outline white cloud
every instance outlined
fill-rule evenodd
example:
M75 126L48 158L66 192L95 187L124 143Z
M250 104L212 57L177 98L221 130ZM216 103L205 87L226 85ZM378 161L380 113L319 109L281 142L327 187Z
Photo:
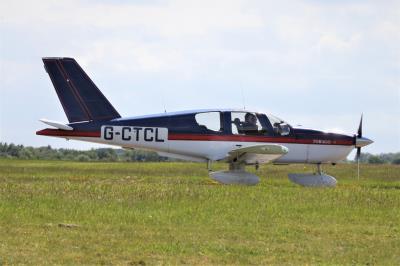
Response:
M319 40L317 47L319 53L324 52L325 48L329 51L338 52L349 52L354 49L357 49L361 39L361 34L355 34L352 36L347 40L341 39L337 36L330 34L323 34Z
M149 72L151 73L163 71L169 71L178 65L179 65L182 60L181 56L175 49L161 47L160 45L145 45L141 42L125 40L98 40L93 43L88 45L87 48L78 55L80 62L85 66L92 66L104 62L108 62L108 66L119 72L127 74L130 72Z
M19 96L23 93L35 98L32 88L41 91L40 97L47 97L45 103L38 108L27 101L25 108L33 111L17 117L21 124L26 125L54 109L56 96L41 88L51 89L51 84L43 70L40 56L74 56L94 78L95 82L108 88L118 85L118 89L106 91L112 99L117 99L116 106L135 104L135 113L142 110L153 112L161 111L154 102L162 101L153 97L161 89L168 89L165 98L168 108L175 110L179 107L200 107L204 105L241 106L240 87L245 89L247 107L270 108L295 122L307 117L314 125L328 128L344 126L344 130L353 129L354 120L341 116L357 114L363 110L371 113L381 109L383 114L400 114L396 104L400 106L400 30L400 2L382 1L378 2L366 1L269 1L219 0L191 1L187 0L127 2L62 0L58 1L44 0L40 1L1 1L0 13L1 55L0 62L2 69L1 91L7 93L10 111L17 113ZM2 128L2 137L7 136L6 141L28 142L32 140L31 135L12 134L10 127ZM385 138L379 118L373 117L370 132L380 138ZM391 145L384 141L374 144L377 151L387 149ZM15 120L2 115L3 124L13 124ZM64 117L60 108L60 113L52 114L58 117ZM174 94L180 94L185 100L178 99ZM145 100L137 101L138 93ZM50 140L41 138L43 142Z
M240 0L234 1L223 0L217 1L206 0L202 1L192 1L178 0L170 1L166 4L156 5L151 4L147 5L124 4L85 2L75 0L45 1L38 2L26 1L13 1L3 6L2 12L7 24L32 27L71 26L80 26L101 28L105 30L119 28L140 27L145 30L159 34L165 37L188 35L204 35L214 30L221 30L254 27L262 27L262 20L258 16L245 12L245 2Z

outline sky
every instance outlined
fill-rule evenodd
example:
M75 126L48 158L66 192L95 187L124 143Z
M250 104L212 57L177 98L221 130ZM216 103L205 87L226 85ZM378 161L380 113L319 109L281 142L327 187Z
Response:
M39 119L44 118L63 122L67 120L50 80L43 67L42 57L54 56L75 58L122 116L130 116L192 109L215 108L242 108L275 114L294 125L354 134L357 130L361 114L364 113L363 136L373 139L375 143L363 149L364 153L400 152L400 1L372 1L350 0L325 1L203 0L199 1L181 0L166 1L162 0L113 1L109 0L8 1L0 0L0 141L33 146L49 145L56 147L87 149L100 145L34 135L35 131L47 127Z

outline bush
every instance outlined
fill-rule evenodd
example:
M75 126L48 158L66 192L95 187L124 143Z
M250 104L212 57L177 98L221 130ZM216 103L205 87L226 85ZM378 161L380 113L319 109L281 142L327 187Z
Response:
M82 154L80 154L77 158L77 160L81 162L85 162L90 161L90 157L86 155Z
M379 156L373 155L368 159L368 163L373 164L381 164L385 163L383 159Z

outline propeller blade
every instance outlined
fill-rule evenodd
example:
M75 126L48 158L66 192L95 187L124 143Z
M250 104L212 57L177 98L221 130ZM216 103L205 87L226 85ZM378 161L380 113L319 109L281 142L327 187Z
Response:
M359 181L360 175L360 161L361 151L361 147L357 148L356 158L357 162L357 178Z
M357 137L361 138L362 136L362 125L363 119L363 115L362 113L359 126L358 131Z

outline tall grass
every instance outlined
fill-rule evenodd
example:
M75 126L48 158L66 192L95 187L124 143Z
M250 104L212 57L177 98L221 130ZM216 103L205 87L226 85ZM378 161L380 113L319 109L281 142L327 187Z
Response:
M313 167L301 165L280 166L268 165L262 166L258 173L262 178L260 184L252 187L220 185L209 179L204 165L193 163L88 163L45 161L0 160L0 262L6 264L203 264L400 264L400 167L391 165L361 165L361 179L356 178L357 173L354 165L327 166L324 171L338 178L339 184L335 189L305 188L288 182L287 173L312 171ZM226 165L216 164L215 169L222 169Z

